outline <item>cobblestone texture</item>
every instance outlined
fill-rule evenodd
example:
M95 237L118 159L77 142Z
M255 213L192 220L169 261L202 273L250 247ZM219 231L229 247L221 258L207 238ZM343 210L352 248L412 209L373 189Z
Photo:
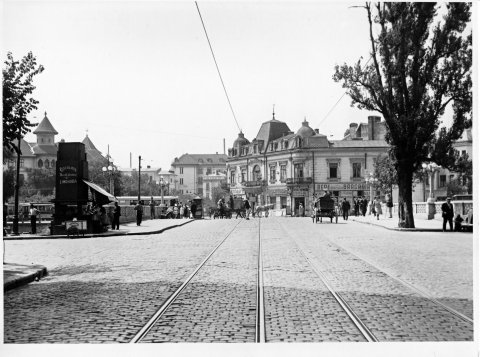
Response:
M338 226L327 226L317 234L301 222L297 220L291 224L282 224L286 231L300 243L303 249L314 259L316 264L327 276L336 290L344 297L357 314L381 341L469 341L473 339L473 326L453 315L429 300L420 296L405 286L332 242L327 238Z
M255 342L256 302L258 241L257 227L254 220L243 221L211 257L204 266L142 341L143 342Z

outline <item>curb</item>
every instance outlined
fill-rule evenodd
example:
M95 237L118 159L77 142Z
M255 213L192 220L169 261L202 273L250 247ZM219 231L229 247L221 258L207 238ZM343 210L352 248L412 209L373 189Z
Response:
M36 269L36 270L26 274L20 275L22 273L18 273L19 276L9 279L5 279L4 284L4 292L8 291L13 289L31 283L29 282L38 281L43 277L49 275L46 267L39 265L33 265L31 266L24 266L24 268L30 269ZM5 271L9 271L7 266L6 270L4 266L4 274L5 276Z
M392 227L392 228L384 226L380 224L378 224L371 222L365 222L351 219L354 223L355 222L363 224L371 225L383 228L389 230L395 231L412 232L442 232L442 229L424 228L408 228Z
M161 229L152 231L136 232L114 232L102 234L87 234L82 236L64 235L58 235L36 236L28 236L22 237L21 235L17 236L13 236L3 237L4 240L19 240L56 239L77 239L94 238L103 237L126 236L130 236L152 234L158 234L170 229L182 226L194 221L193 219L190 220L183 223L169 226L168 226Z

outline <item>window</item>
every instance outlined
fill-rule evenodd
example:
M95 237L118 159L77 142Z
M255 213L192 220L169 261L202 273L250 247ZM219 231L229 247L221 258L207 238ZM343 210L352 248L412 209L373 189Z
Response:
M270 181L272 182L276 181L276 171L275 173L276 167L274 166L270 166Z
M294 167L294 177L297 178L303 178L304 176L303 165L304 167L303 163L299 164L295 164Z
M181 174L185 173L183 171L183 167L180 167L180 174Z
M282 182L286 180L286 171L287 173L286 165L281 165L280 168L280 181L282 181Z
M20 160L20 167L24 167L24 160L22 157Z
M44 164L47 169L50 167L50 163L48 159L46 159Z
M284 144L284 148L287 149L288 149L288 145L289 147L288 142L289 141L285 141Z
M261 170L259 166L257 164L253 169L253 181L257 181L262 179Z
M462 156L466 155L466 150L462 150L461 153Z
M446 175L440 175L439 178L440 180L439 187L445 187L446 185Z
M355 178L361 178L361 163L359 162L355 162L353 163L352 164L352 177Z
M287 207L287 197L283 196L281 196L280 199L280 203L281 209L286 209Z
M246 169L242 169L241 172L241 182L245 182L246 180Z
M180 178L180 185L183 185L184 181L183 182L183 178Z
M207 167L206 174L209 175L212 173L212 169L210 166L208 169Z
M39 158L37 165L40 169L41 168L43 167L43 161L40 159Z
M206 184L206 192L209 192L210 190L210 184L208 181Z
M235 183L235 171L232 170L230 173L230 182L233 186Z
M329 178L338 178L338 163L330 163L329 166Z
M197 194L200 196L203 196L203 188L198 188L197 190Z

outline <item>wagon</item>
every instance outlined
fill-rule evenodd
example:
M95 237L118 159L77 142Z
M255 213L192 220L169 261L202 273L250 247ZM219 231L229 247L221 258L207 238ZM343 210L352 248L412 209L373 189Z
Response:
M338 205L335 198L332 198L330 195L326 194L318 198L315 202L315 208L313 217L313 223L318 223L318 221L322 222L322 217L330 218L332 224L335 218L335 223L338 223Z

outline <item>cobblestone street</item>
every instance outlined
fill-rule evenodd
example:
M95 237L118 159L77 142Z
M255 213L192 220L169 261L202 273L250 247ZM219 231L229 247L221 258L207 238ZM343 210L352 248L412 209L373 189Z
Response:
M346 222L313 224L310 218L271 217L267 219L235 220L202 220L155 235L51 240L5 241L5 261L23 264L42 264L48 268L49 275L39 281L6 292L4 296L4 339L6 343L102 343L129 342L160 307L218 244L218 248L147 334L141 342L255 342L259 235L262 241L265 335L265 342L300 342L367 341L331 294L321 276L338 292L379 341L472 341L473 326L421 294L425 293L472 320L473 282L472 234L391 231L350 221Z

